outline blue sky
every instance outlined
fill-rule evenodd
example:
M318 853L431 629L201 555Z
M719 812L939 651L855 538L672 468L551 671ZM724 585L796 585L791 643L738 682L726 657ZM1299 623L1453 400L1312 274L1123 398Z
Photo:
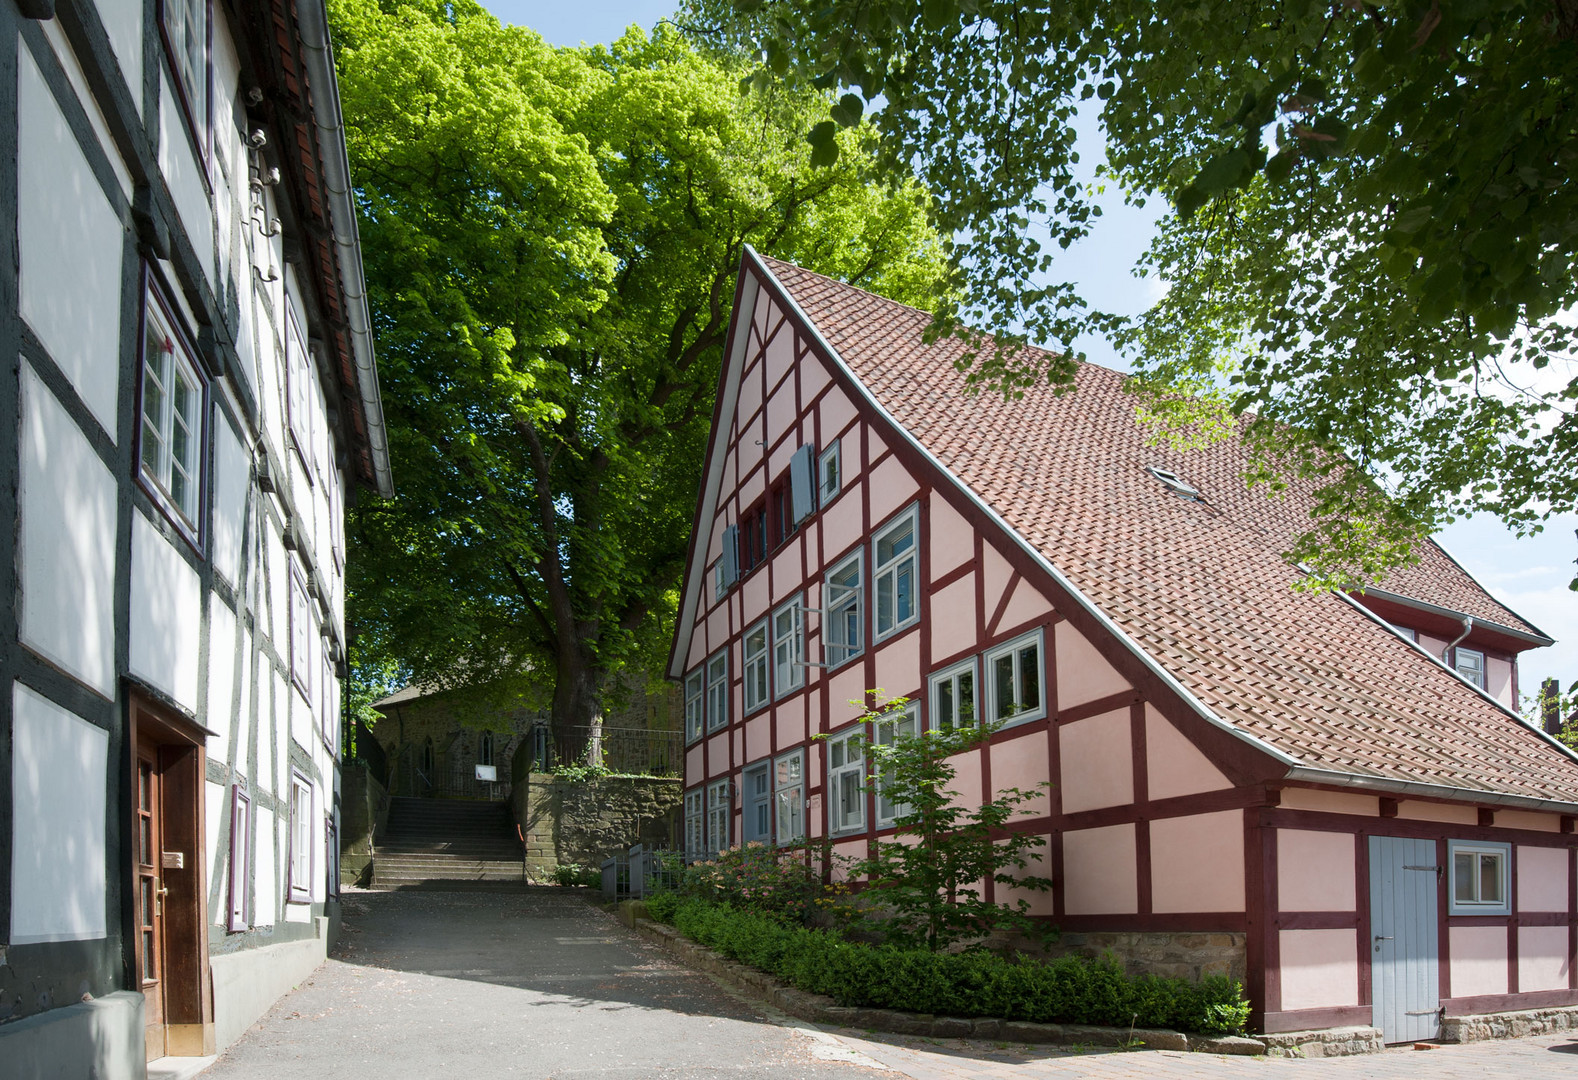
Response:
M1559 641L1556 646L1525 654L1521 666L1521 687L1531 691L1544 676L1557 676L1565 683L1578 678L1578 596L1567 589L1578 553L1578 516L1570 515L1551 523L1540 537L1519 539L1493 518L1481 516L1449 526L1438 538L1445 548L1511 609ZM1084 297L1098 308L1125 314L1135 314L1159 295L1157 283L1133 278L1129 269L1148 244L1160 204L1136 211L1114 196L1103 201L1104 214L1092 236L1060 258L1058 268L1080 284ZM616 0L570 3L529 0L495 0L484 5L505 23L528 26L556 45L603 43L614 40L632 23L649 28L674 9L674 0ZM1100 159L1100 146L1094 125L1081 125L1081 161L1093 163ZM1100 343L1083 343L1092 361L1122 367L1112 350Z

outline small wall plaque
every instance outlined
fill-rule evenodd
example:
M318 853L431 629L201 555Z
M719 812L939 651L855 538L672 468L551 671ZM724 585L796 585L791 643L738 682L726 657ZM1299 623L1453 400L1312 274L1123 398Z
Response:
M166 851L162 853L162 868L167 869L184 869L184 852L176 852Z

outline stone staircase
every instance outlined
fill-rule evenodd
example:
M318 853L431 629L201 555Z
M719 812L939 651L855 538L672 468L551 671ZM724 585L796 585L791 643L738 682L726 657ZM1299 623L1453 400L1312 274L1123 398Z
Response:
M431 889L506 888L523 885L521 847L506 803L394 797L391 801L386 826L375 846L372 888L386 890Z

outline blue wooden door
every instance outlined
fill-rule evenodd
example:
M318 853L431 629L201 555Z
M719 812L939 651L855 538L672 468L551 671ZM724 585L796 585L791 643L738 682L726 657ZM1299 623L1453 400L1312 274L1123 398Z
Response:
M1437 1038L1440 1023L1438 905L1441 874L1437 864L1437 844L1431 840L1387 837L1370 837L1371 951L1373 1022L1389 1044Z

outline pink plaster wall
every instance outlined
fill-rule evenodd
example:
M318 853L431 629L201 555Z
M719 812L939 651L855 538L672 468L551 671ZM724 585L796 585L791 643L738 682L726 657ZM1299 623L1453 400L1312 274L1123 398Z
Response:
M1145 707L1147 772L1148 793L1151 801L1224 789L1233 786L1228 778L1186 737L1148 703Z
M1245 910L1244 857L1244 812L1237 809L1206 814L1153 820L1150 827L1153 912L1162 913L1215 912L1241 912Z
M806 695L794 695L778 706L776 718L776 739L775 752L788 749L806 741L808 737L807 724ZM814 743L807 753L815 753L818 748Z
M1087 640L1066 622L1059 622L1054 629L1058 702L1058 709L1066 709L1113 694L1129 690L1129 685Z
M1533 831L1560 833L1560 817L1557 815L1526 811L1497 809L1495 813L1495 823L1497 827L1512 828Z
M1356 931L1351 929L1324 929L1320 930L1281 930L1279 935L1282 1010L1288 1010L1358 1005L1358 968Z
M801 367L800 375L802 400L809 402L831 381L831 374L822 363L816 361L813 353ZM828 433L830 438L836 433Z
M1279 805L1284 808L1374 817L1380 815L1379 797L1342 792L1337 792L1314 789L1289 787L1281 790Z
M761 405L762 396L761 369L759 364L750 364L742 374L737 406L737 418L744 419L751 417Z
M983 786L981 760L981 751L973 750L950 757L946 760L955 770L954 778L947 787L956 805L973 808L980 805Z
M998 627L1003 631L1022 626L1034 619L1051 611L1053 606L1045 597L1026 580L1021 580L1017 585L1005 611L999 620Z
M1478 816L1477 809L1473 806L1405 800L1399 804L1397 816L1404 819L1471 825L1477 824Z
M1451 997L1507 994L1508 989L1508 931L1502 926L1476 927L1453 926L1449 930Z
M838 843L831 845L834 855L832 876L835 881L849 880L846 868L851 860L865 859L869 850L866 841L862 839L857 841Z
M1032 915L1052 915L1054 911L1054 892L1050 890L1038 890L1026 888L1006 887L998 885L994 895L996 902L1012 906L1023 900L1028 904L1028 913ZM1027 853L1028 863L1022 876L1052 878L1050 837Z
M792 596L803 592L801 585L804 578L802 558L804 537L797 535L782 546L771 558L773 580L776 586L776 593L772 598L773 607Z
M829 444L834 438L845 437L840 453L841 463L845 480L859 475L860 467L858 436L858 428L851 429L846 436L845 429L857 415L855 406L841 390L836 389L827 393L817 405L819 425L824 445Z
M1568 988L1570 964L1568 927L1563 926L1551 927L1519 927L1518 932L1518 984L1520 993Z
M1287 829L1279 829L1277 835L1278 905L1283 912L1313 911L1354 911L1357 901L1355 836L1351 833Z
M870 485L871 517L873 528L880 527L890 516L913 500L918 490L918 483L896 456L889 456L872 470L869 480ZM868 451L874 456L878 451L874 444Z
M832 561L846 555L849 549L864 540L861 485L858 481L850 482L847 472L845 484L839 497L824 510L820 519L824 533L824 550L829 560L829 570ZM847 463L851 457L849 445L844 447L843 460ZM864 574L870 576L869 557L864 566Z
M1138 911L1135 826L1130 823L1068 832L1063 835L1063 879L1059 884L1063 891L1065 912L1070 915L1093 914L1132 914Z
M886 640L876 647L875 660L876 687L882 689L887 697L904 695L918 701L920 694L920 657L921 629L912 628L895 638Z
M1512 662L1492 657L1486 657L1486 673L1487 691L1490 695L1509 707L1513 706L1511 689L1513 666Z
M984 605L988 618L995 612L1012 574L1012 569L1004 557L988 542L983 545L982 571L984 582Z
M1131 803L1134 799L1132 742L1129 709L1124 709L1059 726L1060 787L1062 812L1070 813Z
M841 667L829 676L827 730L832 730L864 712L864 696L866 691L863 662L858 659Z
M707 738L709 771L707 778L711 779L724 775L729 772L730 749L730 731L724 731Z
M777 386L780 393L785 387L789 391L786 402L778 403L769 398L769 445L783 431L785 426L795 419L794 380L790 379L779 385L782 378L794 361L794 327L786 325L777 332L766 351L766 386L771 394ZM771 426L776 420L776 427Z
M974 558L974 530L940 493L933 492L930 498L930 558L933 581Z
M994 744L989 749L993 787L1000 793L1012 788L1036 792L1035 798L1023 803L1014 820L1049 816L1051 812L1051 794L1045 786L1048 775L1048 743L1042 732L1035 732L1025 736Z
M931 599L930 629L932 644L931 652L934 659L941 660L975 648L977 641L976 579L974 573L967 573L958 580L935 593Z
M746 722L745 728L743 762L750 763L767 756L772 752L769 716L764 713Z
M685 775L686 780L700 780L702 776L703 754L702 744L699 742L687 750L686 754Z
M1541 847L1519 844L1516 851L1517 881L1517 903L1519 912L1564 912L1568 911L1569 853L1566 849Z

